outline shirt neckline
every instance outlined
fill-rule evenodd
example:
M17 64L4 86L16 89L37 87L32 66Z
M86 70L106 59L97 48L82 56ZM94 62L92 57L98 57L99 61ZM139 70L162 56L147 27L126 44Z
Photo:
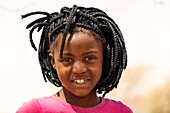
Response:
M108 103L107 102L105 98L101 98L102 102L101 100L101 104L100 102L98 105L88 108L79 107L68 103L61 99L54 96L51 96L51 98L55 99L61 103L62 105L71 107L73 109L76 111L80 111L87 112L92 111L90 110L97 111L101 109L105 107L104 106Z

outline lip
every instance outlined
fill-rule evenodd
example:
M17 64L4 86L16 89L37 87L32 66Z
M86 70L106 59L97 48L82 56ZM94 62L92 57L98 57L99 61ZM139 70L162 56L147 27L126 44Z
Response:
M90 78L88 77L73 77L71 80L72 83L75 87L80 88L84 88L90 86ZM78 80L80 82L81 80L82 83L78 83ZM82 82L82 81L83 81L84 82Z
M83 83L78 83L74 81L72 81L72 85L77 88L80 89L82 89L86 88L90 86L90 80L88 79Z
M89 78L74 78L76 79L72 79L71 82L74 82L78 84L83 84L90 80ZM83 81L83 83L78 83L78 81L82 81L81 82Z
M80 80L90 80L90 77L84 76L73 76L71 79L71 81Z
M76 80L73 81L79 84L83 84L87 82L87 79L78 79Z

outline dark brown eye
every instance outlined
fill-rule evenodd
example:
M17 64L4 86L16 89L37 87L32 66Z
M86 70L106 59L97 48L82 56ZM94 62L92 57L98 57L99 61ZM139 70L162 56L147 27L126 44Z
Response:
M60 61L65 62L72 62L74 60L71 58L64 58Z
M93 60L97 58L93 56L87 56L86 58L85 56L85 61Z

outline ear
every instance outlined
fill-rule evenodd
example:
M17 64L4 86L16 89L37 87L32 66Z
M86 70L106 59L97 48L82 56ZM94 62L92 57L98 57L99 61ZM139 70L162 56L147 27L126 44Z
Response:
M51 63L54 69L55 69L55 65L56 67L55 62L54 56L50 51L49 55L51 60Z

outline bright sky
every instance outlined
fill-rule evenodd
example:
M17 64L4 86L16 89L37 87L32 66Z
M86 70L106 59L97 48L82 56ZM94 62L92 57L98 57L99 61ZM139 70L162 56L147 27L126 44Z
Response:
M0 113L8 113L15 112L22 104L24 102L35 97L39 97L53 94L55 89L52 85L44 83L40 68L38 61L38 57L36 52L32 49L29 43L28 32L24 27L30 22L32 18L28 19L21 20L21 15L28 12L40 10L41 11L50 11L48 12L58 11L63 6L71 6L74 4L86 6L92 6L100 8L108 13L116 22L119 26L124 36L127 47L128 54L129 60L129 65L147 64L155 67L155 70L150 77L155 77L155 81L162 80L168 78L163 75L170 75L169 66L170 68L170 51L169 53L170 45L170 31L169 33L170 27L170 2L167 0L109 0L102 1L96 0L50 0L46 1L38 0L0 0L0 15L1 13L0 22L0 30L1 34L0 49L1 53L0 60L1 64L0 65L1 72L0 77L0 89L1 93L0 100ZM37 34L33 38L38 40L35 42L38 47L38 42L39 38Z

